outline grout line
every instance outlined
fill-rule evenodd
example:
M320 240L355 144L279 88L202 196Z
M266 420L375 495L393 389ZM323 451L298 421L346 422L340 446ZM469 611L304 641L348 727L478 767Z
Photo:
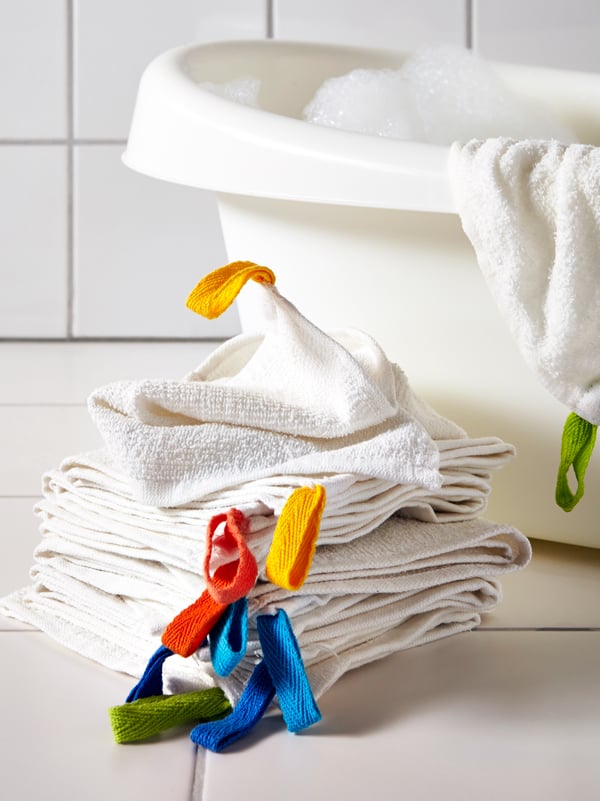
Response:
M474 0L465 0L466 4L465 9L466 29L465 33L466 37L466 47L469 49L473 49L473 20L474 8L473 6Z
M72 344L145 344L218 344L227 341L229 337L202 338L154 337L93 337L75 336L68 340L64 338L46 338L0 337L0 345L9 344L63 344L67 343Z
M31 628L9 628L5 629L0 629L0 634L21 634L25 633L30 634L44 634L44 632L39 629ZM16 619L13 618L7 618L12 621ZM17 625L20 621L16 621Z
M84 146L91 145L117 145L126 146L128 140L125 138L79 138L74 136L70 136L66 138L30 138L26 139L12 138L0 138L0 146L61 146L80 145Z
M208 754L205 750L196 747L194 762L194 770L189 799L192 801L202 801L205 795L204 791L206 772L206 762Z
M17 495L13 494L7 495L0 495L0 501L5 500L13 500L15 499L36 501L40 500L41 492L36 495L24 494L26 495Z
M68 186L67 209L67 269L66 340L71 340L73 335L74 281L74 147L73 143L74 139L74 9L73 0L68 0L67 5L67 99L68 114L67 127L68 142L67 153L67 174Z
M61 408L65 407L72 408L86 408L87 404L85 400L80 401L67 401L63 402L59 401L39 402L6 402L0 401L0 409L29 408Z
M74 143L78 145L117 145L126 146L128 141L127 138L78 138L74 139Z
M57 146L69 144L67 139L43 138L28 139L8 138L0 138L0 146L49 146L47 145Z
M600 632L600 627L590 626L522 626L523 627L516 626L512 627L480 627L473 630L475 632L529 632L533 631L538 632Z

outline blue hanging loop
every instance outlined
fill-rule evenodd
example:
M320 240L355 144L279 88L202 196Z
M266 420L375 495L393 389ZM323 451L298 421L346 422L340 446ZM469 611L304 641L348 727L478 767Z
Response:
M264 660L276 690L283 716L289 731L296 732L313 725L322 718L311 689L302 659L300 649L288 617L284 610L279 609L276 615L261 615L257 617L257 627Z
M140 680L130 692L126 699L126 703L130 703L141 698L163 695L163 687L162 672L164 661L174 653L162 644L151 657Z
M200 724L193 729L190 735L193 742L213 752L220 752L233 743L245 736L258 722L262 718L273 698L276 690L263 660L254 670L237 705L231 714L222 720Z

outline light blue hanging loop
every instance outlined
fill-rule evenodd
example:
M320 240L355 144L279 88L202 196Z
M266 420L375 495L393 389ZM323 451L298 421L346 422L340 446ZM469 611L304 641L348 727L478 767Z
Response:
M212 663L215 671L218 675L225 677L231 673L245 655L247 644L248 620L248 603L245 596L229 606L214 626L209 635L210 650Z

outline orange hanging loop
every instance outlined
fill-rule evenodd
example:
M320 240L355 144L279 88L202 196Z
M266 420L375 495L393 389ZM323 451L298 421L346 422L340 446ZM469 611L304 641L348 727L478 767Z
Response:
M216 602L222 604L230 604L247 595L256 582L258 571L257 563L246 542L245 537L249 530L249 520L240 510L232 508L225 514L215 515L210 521L207 528L206 546L204 562L204 574L207 590ZM210 564L217 527L225 521L225 528L223 533L218 539L219 546L226 550L237 549L239 555L237 560L228 563L218 568L211 577L210 570Z
M166 628L161 638L164 646L174 652L184 657L189 657L200 647L214 626L226 609L227 605L217 603L206 589L197 600L177 615Z

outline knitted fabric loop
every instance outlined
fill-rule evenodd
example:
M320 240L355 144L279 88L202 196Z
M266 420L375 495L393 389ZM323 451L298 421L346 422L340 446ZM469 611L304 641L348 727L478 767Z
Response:
M561 453L555 494L556 502L564 511L570 511L574 508L584 495L584 481L587 468L595 445L597 430L597 426L583 419L575 413L571 413L567 418L563 431L561 446ZM572 466L577 482L577 489L573 494L568 482L568 472Z
M192 655L203 643L218 620L225 611L228 606L216 602L206 589L199 598L175 617L166 628L162 636L162 643L173 652L185 657Z
M219 752L246 735L264 715L275 694L275 689L265 664L261 661L254 670L233 712L223 720L201 724L195 727L190 735L193 742L213 752Z
M205 579L208 591L217 602L223 604L230 604L245 596L253 587L257 579L258 571L256 560L246 543L245 537L249 529L249 520L240 510L230 509L226 515L221 514L213 516L207 527L205 557L203 566ZM213 577L210 573L210 564L215 537L219 525L225 521L225 530L218 540L219 547L228 551L237 549L239 555L238 559L221 566L215 572Z
M302 659L300 649L288 617L284 610L279 609L276 615L261 615L257 617L257 627L265 664L268 670L276 690L283 717L289 731L296 732L308 727L322 719L311 689Z
M173 654L173 651L161 644L150 658L143 674L138 682L127 697L126 703L130 703L142 698L149 696L160 696L163 691L163 686L162 673L164 661Z
M245 654L247 645L248 617L248 603L245 597L230 605L214 626L209 635L210 650L213 667L216 673L221 676L228 676L242 659Z
M226 265L210 273L203 278L192 291L187 299L186 306L195 312L209 319L213 319L219 316L232 304L247 281L251 279L261 283L275 284L275 275L270 269L247 261L237 261Z
M271 582L288 590L298 590L303 584L310 569L316 546L321 518L326 502L326 491L321 485L313 487L302 487L295 490L287 500L277 523L266 562L266 574Z
M231 713L231 706L221 688L215 688L178 695L145 697L127 704L110 708L109 715L115 741L121 743L145 739L165 730L184 723L207 721L220 719Z

